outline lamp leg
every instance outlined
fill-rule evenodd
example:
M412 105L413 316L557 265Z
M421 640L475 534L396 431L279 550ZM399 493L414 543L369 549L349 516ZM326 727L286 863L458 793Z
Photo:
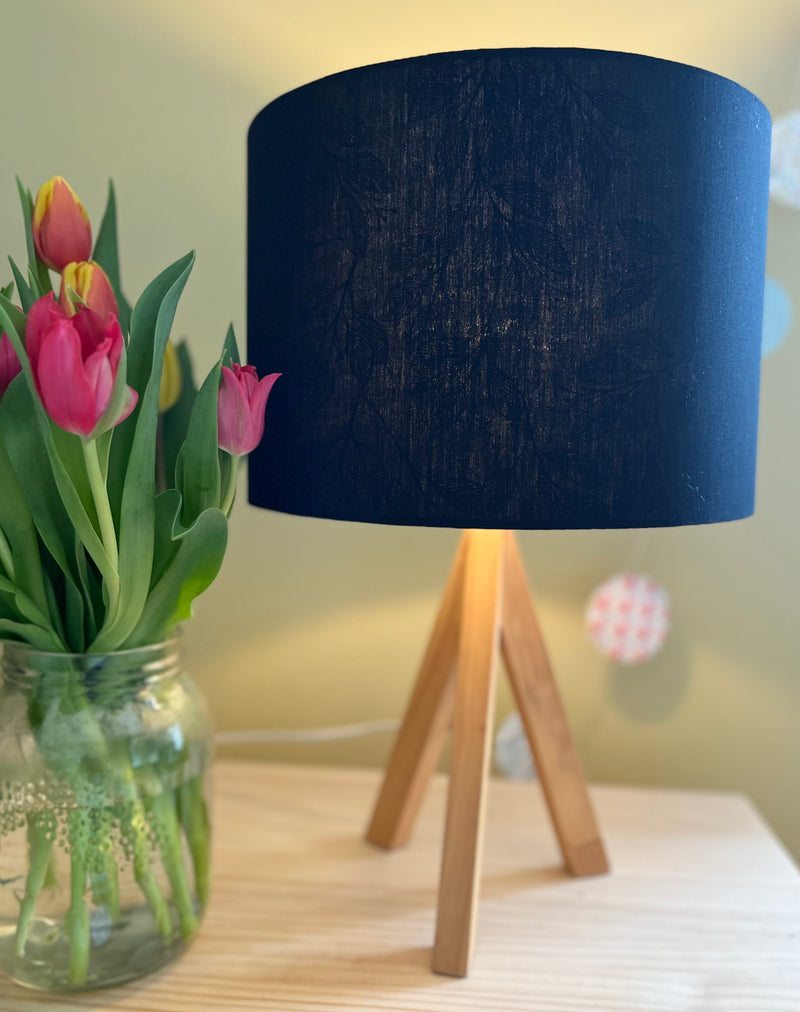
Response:
M453 743L433 964L435 972L464 977L468 970L473 945L477 908L484 813L493 727L493 712L502 602L503 533L499 531L469 531L465 536L467 540L458 659L458 671Z
M608 864L580 764L546 652L514 535L506 531L505 544L503 612L501 646L506 667L566 866L573 875L590 875L608 872Z
M574 875L600 874L609 869L579 761L549 663L514 536L509 532L471 530L464 533L428 647L386 772L367 835L371 842L390 849L408 841L426 787L454 716L454 732L433 963L434 971L459 977L467 974L474 940L485 801L491 743L498 646L502 653L567 868Z
M457 658L467 538L466 533L461 540L440 608L405 716L394 746L367 833L368 841L385 848L395 848L406 843L411 833L426 787L439 759L445 738L450 728L455 703Z

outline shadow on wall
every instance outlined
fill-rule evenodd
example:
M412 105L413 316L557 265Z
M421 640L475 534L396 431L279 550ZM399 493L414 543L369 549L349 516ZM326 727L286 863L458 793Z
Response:
M668 641L669 661L668 666L658 666L652 662L639 665L624 666L609 662L604 673L607 686L606 696L610 703L631 720L640 723L655 724L668 720L679 708L686 697L688 691L692 667L690 654L685 641L673 632Z

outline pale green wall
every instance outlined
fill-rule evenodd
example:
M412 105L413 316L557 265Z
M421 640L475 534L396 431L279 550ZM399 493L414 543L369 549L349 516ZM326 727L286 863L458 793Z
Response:
M245 134L254 113L279 93L329 72L361 64L437 50L512 45L569 45L628 50L688 62L729 76L761 95L776 116L800 104L800 11L795 0L672 0L668 3L507 0L474 2L325 0L14 0L3 13L0 215L4 248L23 253L13 180L16 171L32 189L56 172L70 179L97 221L110 174L117 182L126 290L134 298L154 273L191 247L199 258L178 315L176 335L190 334L202 368L210 365L229 319L244 330ZM758 515L733 525L642 533L523 533L519 539L540 604L543 626L588 773L592 779L729 788L750 793L794 852L800 853L800 687L797 638L799 543L798 534L797 385L800 345L797 327L785 348L764 363ZM317 725L401 714L457 540L456 532L379 528L300 519L254 511L241 499L223 572L185 632L191 668L208 693L220 728ZM675 631L662 655L649 665L626 670L609 665L590 648L582 630L582 609L595 584L634 562L662 580L674 601ZM800 212L772 208L768 267L800 302ZM384 737L330 745L242 752L324 762L382 763L390 742ZM497 716L510 709L504 685Z

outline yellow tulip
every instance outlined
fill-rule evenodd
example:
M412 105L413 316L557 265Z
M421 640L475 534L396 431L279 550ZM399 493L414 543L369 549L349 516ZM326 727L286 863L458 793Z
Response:
M158 411L163 413L175 405L180 397L182 388L182 380L180 362L174 346L169 340L165 351L158 404Z

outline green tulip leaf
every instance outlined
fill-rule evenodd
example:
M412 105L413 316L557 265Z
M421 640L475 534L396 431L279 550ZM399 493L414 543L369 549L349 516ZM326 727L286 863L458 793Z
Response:
M0 498L0 526L9 544L15 568L15 579L18 585L42 610L49 610L36 529L30 510L16 476L4 441L0 437L0 487L2 491ZM0 432L3 424L2 408L0 404Z
M18 612L10 596L0 594L0 619L15 621L19 620Z
M53 629L51 629L49 619L36 605L13 581L0 576L0 595L4 596L6 600L13 600L14 607L19 616L50 635L51 643L55 645L55 649L64 649Z
M99 626L97 616L104 613L104 605L102 589L99 585L96 577L88 565L85 549L76 535L74 548L80 593L84 610L85 635L91 642L96 637Z
M22 376L18 376L9 386L0 405L0 428L9 460L34 523L46 547L61 569L70 579L74 576L65 545L72 545L74 532L52 475L46 450L38 428L30 424L31 396Z
M38 295L46 293L52 290L49 273L45 265L39 260L35 250L35 245L33 239L33 223L34 201L30 191L26 190L20 179L16 177L17 186L22 210L26 239L26 244L29 266L29 273L35 283L34 287L38 286Z
M181 392L178 400L162 417L162 426L164 470L167 485L177 487L176 466L179 452L186 438L191 414L197 393L197 389L194 380L192 363L186 342L182 341L176 348L181 374Z
M115 650L130 637L140 620L150 586L154 542L155 500L155 460L158 414L157 409L164 355L178 301L193 266L194 254L190 253L161 273L147 288L133 310L128 358L128 381L139 393L139 401L131 416L117 428L111 448L108 483L122 489L119 510L119 569L120 591L119 604L114 615L109 615L92 647L93 652Z
M220 380L221 362L218 362L206 378L196 397L190 418L185 442L180 455L180 465L176 473L176 481L183 497L182 523L189 528L206 509L220 506L220 471L218 451L217 403Z
M226 451L219 449L218 454L220 469L220 487L222 491L223 500L231 484L236 482L237 468L234 458ZM233 496L231 496L231 504L232 506ZM227 513L230 514L230 508Z
M83 449L83 442L80 436L62 429L50 419L49 424L53 444L75 489L81 504L94 529L98 530L98 523L97 512L89 481Z
M68 642L64 624L64 610L61 606L55 590L54 579L61 585L63 581L63 575L59 572L49 572L55 565L50 554L45 552L43 563L43 576L48 607L52 625L63 642Z
M153 567L151 575L150 590L157 584L172 561L179 547L178 539L184 530L180 521L182 502L181 493L175 489L169 489L156 496L155 505L155 530L153 554Z
M129 334L131 322L131 307L121 290L116 213L116 203L113 182L109 180L108 200L95 244L92 259L102 267L109 279L119 308L119 322L124 334Z
M20 358L24 365L27 361L27 357L24 353L24 341L26 317L17 307L13 305L5 295L0 294L0 329L6 332L13 345L18 357L22 349L24 360ZM18 339L14 342L14 334Z
M241 364L238 346L233 326L233 324L230 324L225 337L221 359L222 365L229 367L233 364Z
M18 192L22 209L26 240L26 245L29 263L36 263L36 257L35 246L33 239L32 226L34 206L34 202L31 193L24 186L19 177L16 177Z
M23 311L27 313L39 296L39 294L34 287L29 286L14 260L9 256L9 261L12 271ZM4 289L3 294L5 298L10 299L10 293L7 294Z
M139 625L124 646L131 647L159 641L180 622L192 616L192 601L213 582L222 564L227 540L227 519L219 509L211 508L202 513L191 527L180 535L177 552L164 574L149 594Z
M73 649L83 641L83 607L81 595L76 586L79 579L72 553L76 530L66 510L52 471L50 459L38 426L30 424L33 400L22 375L18 376L9 386L0 404L0 431L3 441L2 457L6 456L26 509L46 549L64 576L64 600L63 615L66 623L65 636ZM29 534L22 534L26 541L20 549L23 558L32 560L29 569L27 565L20 583L41 608L45 603L51 617L62 615L62 606L46 594L43 602L35 585L41 576L44 560L35 563ZM15 499L13 482L9 479L3 486L3 504L0 510L12 510L19 524L20 509L19 498ZM12 527L9 532L9 541L14 532Z
M10 619L0 617L0 633L7 633L30 644L35 649L45 651L63 651L64 647L52 633L28 622L20 622Z
M178 301L194 264L195 254L190 252L167 268L145 289L133 310L129 354L129 382L141 393L153 372L158 372L159 387L165 349Z
M16 598L19 589L11 579L0 574L0 594L4 595L5 602L13 602L13 608L19 615L24 614L20 607L20 602ZM20 594L21 600L25 601L25 595Z
M84 599L79 589L74 583L66 581L64 598L65 604L65 613L64 617L66 633L70 646L71 651L79 653L85 652L86 648L85 621L85 604Z
M163 364L163 351L157 362L154 349L156 341L156 328L159 327L159 337L164 337L165 348L178 299L193 265L194 254L190 253L165 270L145 289L133 310L130 340L127 351L127 383L138 393L139 399L131 415L115 427L109 462L107 485L113 514L119 530L119 520L129 461L140 415L144 404L144 394L154 368L158 369L159 385Z

